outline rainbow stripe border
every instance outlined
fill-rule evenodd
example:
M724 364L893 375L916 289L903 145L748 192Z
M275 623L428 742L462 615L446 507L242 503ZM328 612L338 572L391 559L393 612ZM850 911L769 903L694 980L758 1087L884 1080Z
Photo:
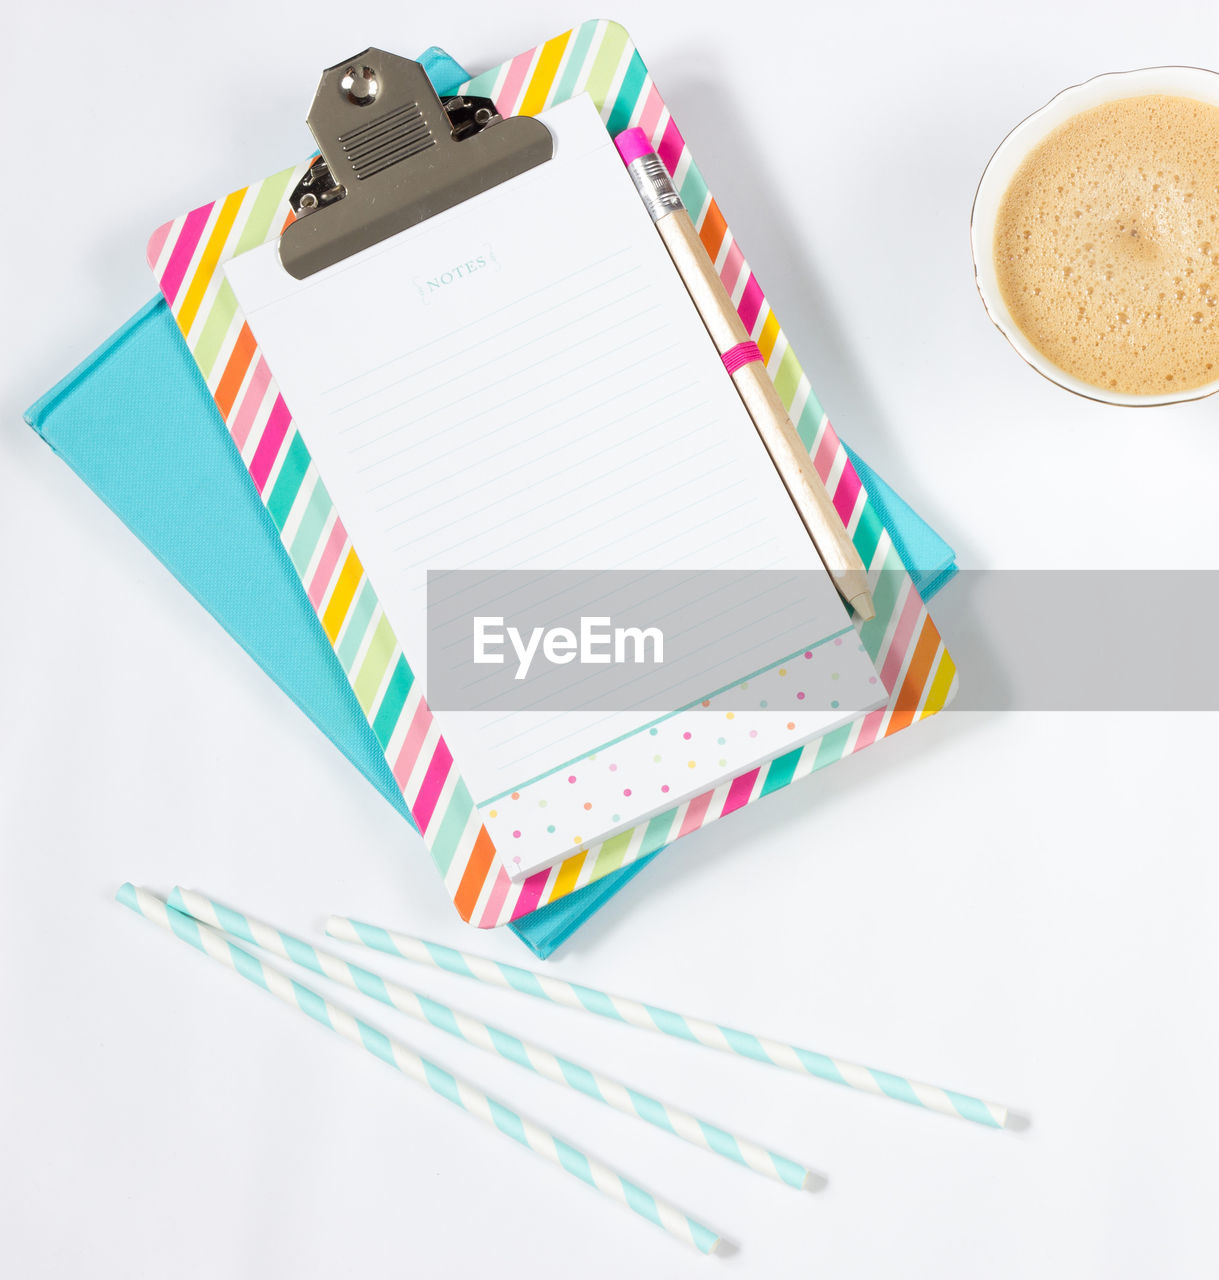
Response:
M634 125L646 132L673 179L873 579L877 617L857 629L890 695L890 704L601 843L587 847L516 885L509 880L450 752L220 266L227 260L276 237L292 216L287 197L308 165L306 161L159 227L148 242L148 261L166 298L400 787L412 817L462 919L484 929L513 921L689 833L941 709L956 691L956 667L769 305L633 43L619 24L596 19L582 24L470 81L464 90L493 98L502 114L529 114L588 91L612 134Z

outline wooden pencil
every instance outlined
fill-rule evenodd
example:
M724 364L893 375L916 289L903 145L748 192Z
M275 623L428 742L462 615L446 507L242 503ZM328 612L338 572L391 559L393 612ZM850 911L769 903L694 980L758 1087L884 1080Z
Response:
M820 557L841 595L866 622L876 616L866 570L763 363L761 354L745 328L677 192L642 129L632 127L614 140L671 258Z

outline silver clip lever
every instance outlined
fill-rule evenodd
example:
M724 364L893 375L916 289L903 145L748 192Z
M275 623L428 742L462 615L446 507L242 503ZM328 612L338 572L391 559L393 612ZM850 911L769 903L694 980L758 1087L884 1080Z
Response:
M298 218L282 232L279 251L283 267L300 280L546 161L553 155L553 140L544 123L531 117L499 117L490 99L458 96L440 100L420 64L373 48L324 71L307 120L321 153L292 194L291 205Z
M290 207L296 216L302 217L346 195L346 189L336 182L324 157L319 154L289 196ZM455 95L440 98L440 102L446 114L455 140L460 141L502 120L492 100L486 97Z

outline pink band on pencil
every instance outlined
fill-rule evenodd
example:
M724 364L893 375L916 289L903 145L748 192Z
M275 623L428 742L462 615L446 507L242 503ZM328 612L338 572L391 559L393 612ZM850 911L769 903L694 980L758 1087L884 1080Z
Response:
M647 135L642 128L634 127L623 131L614 138L615 144L625 166L629 166L634 160L653 153L653 148Z
M736 345L720 355L726 371L731 375L747 364L755 362L763 362L762 352L753 341L746 341Z

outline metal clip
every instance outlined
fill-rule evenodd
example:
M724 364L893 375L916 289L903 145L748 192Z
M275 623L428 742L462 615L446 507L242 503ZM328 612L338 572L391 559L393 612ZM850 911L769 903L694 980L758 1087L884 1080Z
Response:
M321 152L291 196L295 219L281 235L279 250L284 269L300 280L546 161L553 155L553 140L544 123L531 117L499 117L490 99L471 97L438 98L420 64L373 48L324 71L307 120Z

